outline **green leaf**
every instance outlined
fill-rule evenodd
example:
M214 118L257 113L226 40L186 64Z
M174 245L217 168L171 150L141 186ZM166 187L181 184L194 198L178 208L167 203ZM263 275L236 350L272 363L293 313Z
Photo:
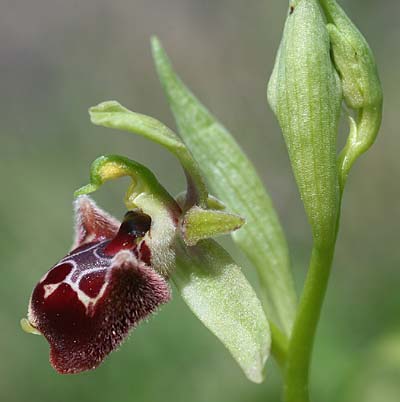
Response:
M172 274L172 279L187 305L206 327L217 336L230 352L250 380L259 383L263 381L263 369L265 362L269 355L271 343L269 326L260 302L251 286L239 268L225 250L212 240L202 240L195 247L187 248L183 244L177 252L176 267Z
M194 206L184 215L182 223L182 230L185 243L190 246L195 245L199 240L229 233L240 228L245 222L243 218L238 215L219 210L204 209Z
M207 194L207 190L198 166L186 146L174 132L157 120L149 116L133 112L124 107L115 101L107 101L100 104L89 109L90 118L92 123L101 126L132 132L145 137L165 147L178 158L184 170L188 180L188 196L187 201L188 207L198 203L202 206L206 206Z
M257 269L263 291L263 300L268 316L280 326L288 336L290 332L296 310L296 296L289 264L287 245L277 216L263 185L252 164L231 135L190 92L174 72L168 58L157 39L152 39L153 55L159 75L175 117L180 134L199 164L213 193L226 204L231 211L245 218L247 223L243 228L232 235L234 240L248 257Z

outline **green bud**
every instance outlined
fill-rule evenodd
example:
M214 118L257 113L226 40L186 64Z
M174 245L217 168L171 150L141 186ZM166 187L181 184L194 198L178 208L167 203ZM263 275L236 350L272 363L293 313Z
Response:
M327 29L330 37L334 62L341 78L343 91L343 96L347 106L353 109L358 109L370 106L381 104L382 100L382 91L373 54L369 46L364 37L357 28L347 16L341 7L337 4L335 0L320 0L328 21Z
M328 21L327 27L330 38L334 62L341 79L344 99L347 106L357 112L355 126L350 119L350 134L345 147L339 157L339 174L341 189L343 190L348 173L356 159L372 145L377 135L381 123L382 107L382 90L373 54L366 40L335 0L320 0Z
M321 242L331 241L334 236L339 205L339 199L336 157L336 139L342 99L340 80L331 60L329 37L325 22L317 0L299 0L296 5L291 6L285 25L283 36L268 87L268 100L280 124L288 150L293 170L312 230L314 239Z

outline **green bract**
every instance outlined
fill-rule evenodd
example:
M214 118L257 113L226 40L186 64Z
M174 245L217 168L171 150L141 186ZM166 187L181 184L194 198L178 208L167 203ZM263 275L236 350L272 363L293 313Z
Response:
M258 383L263 381L263 368L270 351L270 330L260 302L250 284L246 281L242 272L225 250L212 240L203 240L192 248L182 247L181 252L177 253L177 266L172 277L183 298L194 313L224 344L238 362L249 379Z
M245 218L246 224L232 236L237 245L241 248L257 269L262 289L263 300L268 316L285 334L289 336L296 309L296 295L290 270L287 244L276 213L261 181L254 167L232 136L196 98L186 87L175 73L159 41L155 37L152 41L153 55L161 82L164 88L172 111L176 120L179 132L196 159L213 193L226 204L229 209Z
M312 229L314 240L319 243L332 242L334 237L339 205L338 179L336 163L336 140L342 97L340 80L331 61L329 37L323 16L317 0L300 0L288 14L282 39L277 56L273 72L268 85L268 100L279 121L287 146L293 170Z

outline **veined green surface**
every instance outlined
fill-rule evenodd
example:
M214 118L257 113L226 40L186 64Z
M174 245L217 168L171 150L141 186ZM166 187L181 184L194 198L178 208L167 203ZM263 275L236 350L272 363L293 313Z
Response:
M253 289L240 269L225 250L215 242L211 240L203 240L193 247L189 248L182 246L177 254L177 266L172 275L172 279L186 303L207 328L216 335L227 348L251 381L258 383L263 381L264 365L269 355L271 342L269 325L261 304Z
M268 100L279 121L287 147L293 171L312 230L314 241L319 243L330 242L335 235L336 221L339 209L339 192L336 156L336 143L342 96L340 80L331 60L329 37L323 15L317 0L300 0L287 17L281 43L277 54L274 68L268 86Z

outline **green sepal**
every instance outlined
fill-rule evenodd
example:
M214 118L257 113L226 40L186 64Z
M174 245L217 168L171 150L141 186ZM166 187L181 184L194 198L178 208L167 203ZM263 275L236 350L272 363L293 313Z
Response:
M207 209L203 209L199 207L194 206L184 214L181 226L183 238L185 242L188 246L193 246L200 240L224 234L230 233L240 228L246 222L243 218L237 215L223 211Z
M380 127L382 116L382 104L383 98L381 85L373 53L364 37L338 4L333 0L320 0L328 21L327 27L330 37L331 46L334 63L341 79L344 99L348 107L355 111L357 115L355 125L351 123L355 121L350 116L350 133L346 144L339 157L338 164L341 191L343 190L349 172L356 159L370 148L374 142Z
M225 346L250 380L257 383L262 382L264 377L263 369L270 352L271 345L270 330L268 322L258 297L240 269L225 250L212 240L202 240L196 246L189 248L182 244L177 250L176 267L171 277L181 295L188 306L199 319Z
M202 206L206 206L206 201L208 193L197 163L194 159L185 145L175 133L162 123L154 118L149 116L133 112L124 107L115 101L100 102L100 104L89 109L90 118L92 123L102 126L132 132L141 135L165 147L178 158L186 174L188 185L187 209L196 203Z
M196 159L213 193L226 204L229 210L245 218L247 224L240 230L232 234L233 239L256 267L260 280L264 305L269 318L282 328L286 335L290 333L296 310L296 294L291 273L287 245L280 223L271 201L253 165L232 136L199 101L183 83L174 71L168 58L159 41L153 37L152 49L157 71L176 121L179 133Z
M340 79L331 61L329 37L321 10L317 0L301 0L296 4L287 17L281 43L277 55L275 65L268 86L268 101L280 124L287 147L293 170L300 193L312 230L314 240L321 244L331 243L336 235L336 222L339 209L339 195L336 153L336 141L342 98Z

